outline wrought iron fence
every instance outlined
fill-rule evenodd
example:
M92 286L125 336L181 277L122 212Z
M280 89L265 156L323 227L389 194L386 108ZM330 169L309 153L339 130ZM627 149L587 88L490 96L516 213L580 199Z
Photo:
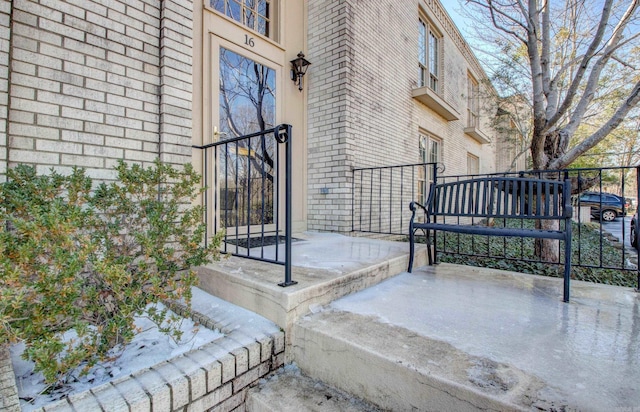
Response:
M561 179L567 175L572 181L572 198L574 207L572 253L572 266L574 278L605 283L634 285L640 290L640 263L638 257L638 248L630 246L632 233L640 233L638 220L632 218L640 200L640 167L609 167L499 173L492 174L499 176L531 176L547 179ZM354 170L353 189L353 231L391 235L407 235L409 218L408 205L411 200L423 200L424 190L420 188L420 178L423 168L430 166L438 183L488 175L469 175L443 176L432 163L412 165L359 169ZM433 240L438 253L446 256L446 260L467 264L484 265L488 261L502 269L511 269L556 275L564 252L561 244L555 240L556 259L548 261L541 258L540 241L533 239L519 239L445 233L438 233L438 238ZM511 225L515 222L502 221L483 222L459 221L460 224Z
M444 170L441 164L431 163L420 163L393 166L362 168L353 169L352 190L352 203L353 207L352 220L352 231L377 234L406 235L411 213L408 206L412 200L423 199L427 192L430 183Z
M204 196L204 205L206 210L207 230L225 230L221 252L245 258L283 265L285 269L285 279L279 286L288 286L298 283L292 280L291 267L292 220L291 197L291 165L292 161L291 142L291 126L284 124L267 130L224 140L201 146L192 147L203 150L205 167L204 182L206 189Z

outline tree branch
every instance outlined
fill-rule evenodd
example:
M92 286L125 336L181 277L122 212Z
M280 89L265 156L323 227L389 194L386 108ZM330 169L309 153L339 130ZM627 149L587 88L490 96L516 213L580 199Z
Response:
M551 92L551 82L550 59L550 16L550 8L548 2L544 0L544 5L542 9L542 38L541 57L542 81L543 91L548 100L549 95Z
M638 81L627 99L616 111L613 115L601 128L567 152L553 161L549 165L549 169L560 169L565 167L572 162L583 153L592 148L622 123L628 113L640 103L640 81Z
M572 114L569 122L565 129L569 135L573 135L586 111L590 102L593 100L597 88L600 75L606 64L613 54L617 49L622 37L623 32L630 19L638 5L638 0L634 0L616 26L606 46L602 56L600 57L592 68L583 93L581 98Z
M498 29L513 36L524 44L526 44L526 39L513 30L509 29L498 21L498 16L502 17L507 20L511 22L515 25L519 26L526 30L526 26L516 19L503 12L495 6L493 0L488 0L486 4L480 2L475 0L468 0L468 3L472 3L489 10L493 25Z
M571 105L578 89L586 72L590 62L601 42L605 32L611 12L611 5L614 0L605 0L601 17L597 31L589 47L582 60L567 92L565 98L551 118L547 120L545 125L541 132L542 135L546 133L553 128L562 117Z

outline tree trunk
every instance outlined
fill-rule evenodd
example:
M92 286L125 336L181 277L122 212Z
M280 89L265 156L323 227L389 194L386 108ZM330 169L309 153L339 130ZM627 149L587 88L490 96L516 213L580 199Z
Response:
M561 131L555 131L544 135L533 138L539 143L531 147L533 163L533 170L540 171L548 170L551 162L560 157L566 150L568 143L567 137ZM543 262L557 263L560 261L559 250L559 241L551 239L535 239L535 256L539 258ZM559 230L559 221L540 220L536 222L536 228L546 230ZM571 193L564 195L571 196Z
M559 240L549 239L535 239L535 256L539 258L542 262L557 263L560 261L559 250L560 252L559 244ZM544 230L559 230L559 222L555 220L540 220L536 222L536 228Z

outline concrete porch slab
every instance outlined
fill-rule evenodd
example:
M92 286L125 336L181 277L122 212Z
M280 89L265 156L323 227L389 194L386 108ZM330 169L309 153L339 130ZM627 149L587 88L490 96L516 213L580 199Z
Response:
M343 390L354 393L386 409L451 410L569 410L592 411L632 410L640 406L640 295L631 289L573 281L571 303L562 303L562 279L448 264L416 269L413 274L404 273L365 290L342 298L315 314L302 318L295 326L292 346L295 360L303 372Z
M407 269L409 248L408 243L378 240L327 233L307 232L293 235L300 240L292 243L292 277L298 284L284 288L277 285L284 280L284 266L235 257L231 257L199 269L200 288L213 295L257 313L274 322L287 332L291 330L293 323L311 309L325 305L338 298L374 285ZM426 248L417 248L416 266L424 265L426 261ZM265 247L265 255L275 256L275 246Z

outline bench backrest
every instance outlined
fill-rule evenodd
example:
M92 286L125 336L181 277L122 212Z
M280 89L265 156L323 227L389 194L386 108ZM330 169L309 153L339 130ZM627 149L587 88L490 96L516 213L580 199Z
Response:
M516 177L483 177L431 185L426 207L429 215L446 216L490 218L524 218L547 219L563 219L570 218L572 214L571 197L571 183L569 179L563 181Z

